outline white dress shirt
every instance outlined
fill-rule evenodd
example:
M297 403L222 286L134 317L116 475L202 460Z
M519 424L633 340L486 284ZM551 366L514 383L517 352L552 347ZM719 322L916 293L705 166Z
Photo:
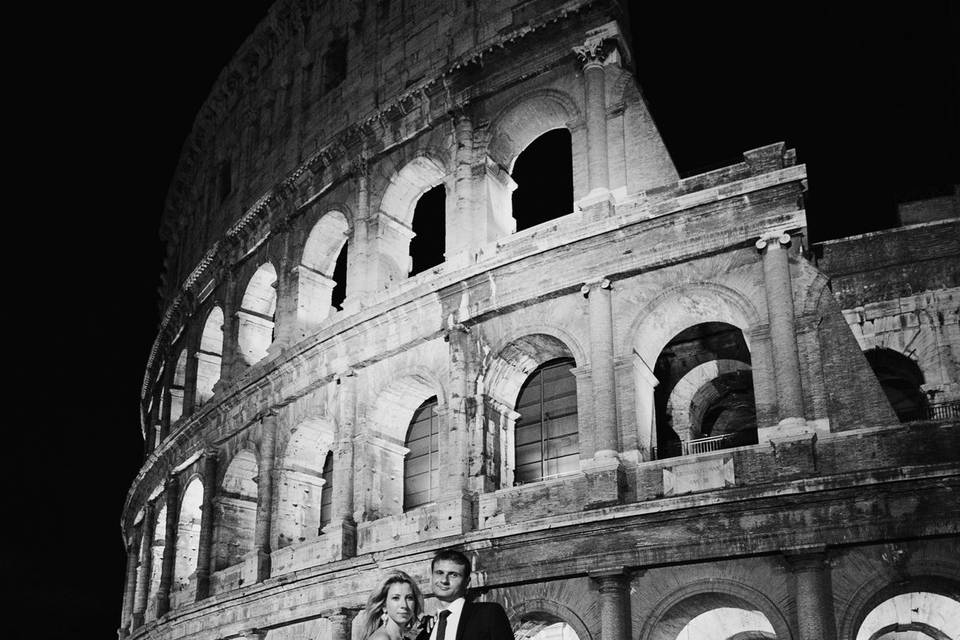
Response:
M439 622L439 614L443 609L438 610L435 614L436 621L430 636L430 640L455 640L459 622L465 602L465 598L460 597L449 604L446 608L450 613L446 621L445 638L437 638Z

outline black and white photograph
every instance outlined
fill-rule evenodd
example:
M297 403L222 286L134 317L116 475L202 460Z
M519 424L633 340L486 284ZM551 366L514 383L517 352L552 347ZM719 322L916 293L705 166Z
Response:
M947 0L891 5L835 2L655 3L624 0L213 0L32 8L8 84L17 170L9 180L10 311L13 498L6 512L15 637L148 640L960 640L960 6Z

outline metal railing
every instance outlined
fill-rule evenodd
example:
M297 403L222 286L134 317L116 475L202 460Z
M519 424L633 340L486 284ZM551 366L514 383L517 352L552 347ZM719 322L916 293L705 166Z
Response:
M660 447L653 447L653 459L659 459L704 453L724 449L739 445L734 443L737 433L699 438L687 441L680 441L667 444Z
M949 420L960 419L960 401L945 402L927 405L921 409L921 420Z

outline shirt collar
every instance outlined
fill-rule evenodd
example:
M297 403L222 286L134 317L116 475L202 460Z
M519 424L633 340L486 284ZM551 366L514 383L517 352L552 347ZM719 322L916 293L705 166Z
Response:
M452 602L448 604L445 608L440 609L437 613L444 610L449 610L452 615L461 613L465 603L465 598L461 596Z

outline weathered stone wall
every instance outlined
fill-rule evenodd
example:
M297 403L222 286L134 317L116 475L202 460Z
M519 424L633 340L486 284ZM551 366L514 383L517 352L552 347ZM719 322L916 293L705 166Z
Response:
M354 616L385 570L404 569L430 593L428 560L439 547L460 546L474 559L479 596L504 604L515 630L526 639L551 622L566 622L581 640L673 639L695 616L726 607L754 613L780 638L852 640L865 609L908 585L957 594L959 422L949 418L900 424L862 350L876 344L916 350L929 385L945 395L956 381L956 221L943 221L823 249L817 261L807 254L803 204L806 170L781 143L745 152L743 163L679 181L631 76L616 3L564 2L296 4L281 0L228 67L197 120L168 199L166 313L148 366L142 396L146 459L127 496L122 523L129 561L120 633L141 638L347 638L358 629ZM742 333L755 400L755 444L734 447L722 439L698 438L691 423L675 456L660 445L654 403L657 359L677 334L704 323L725 323ZM576 397L577 470L521 484L514 475L520 391L541 364L568 360ZM510 201L512 163L531 140L558 126L571 131L575 211L515 234ZM417 407L436 397L436 499L413 508L403 505L407 432ZM416 199L438 183L446 187L446 261L411 278L407 273ZM343 309L331 308L334 265L343 246L349 249ZM196 537L197 561L179 559ZM719 360L684 352L700 365Z

